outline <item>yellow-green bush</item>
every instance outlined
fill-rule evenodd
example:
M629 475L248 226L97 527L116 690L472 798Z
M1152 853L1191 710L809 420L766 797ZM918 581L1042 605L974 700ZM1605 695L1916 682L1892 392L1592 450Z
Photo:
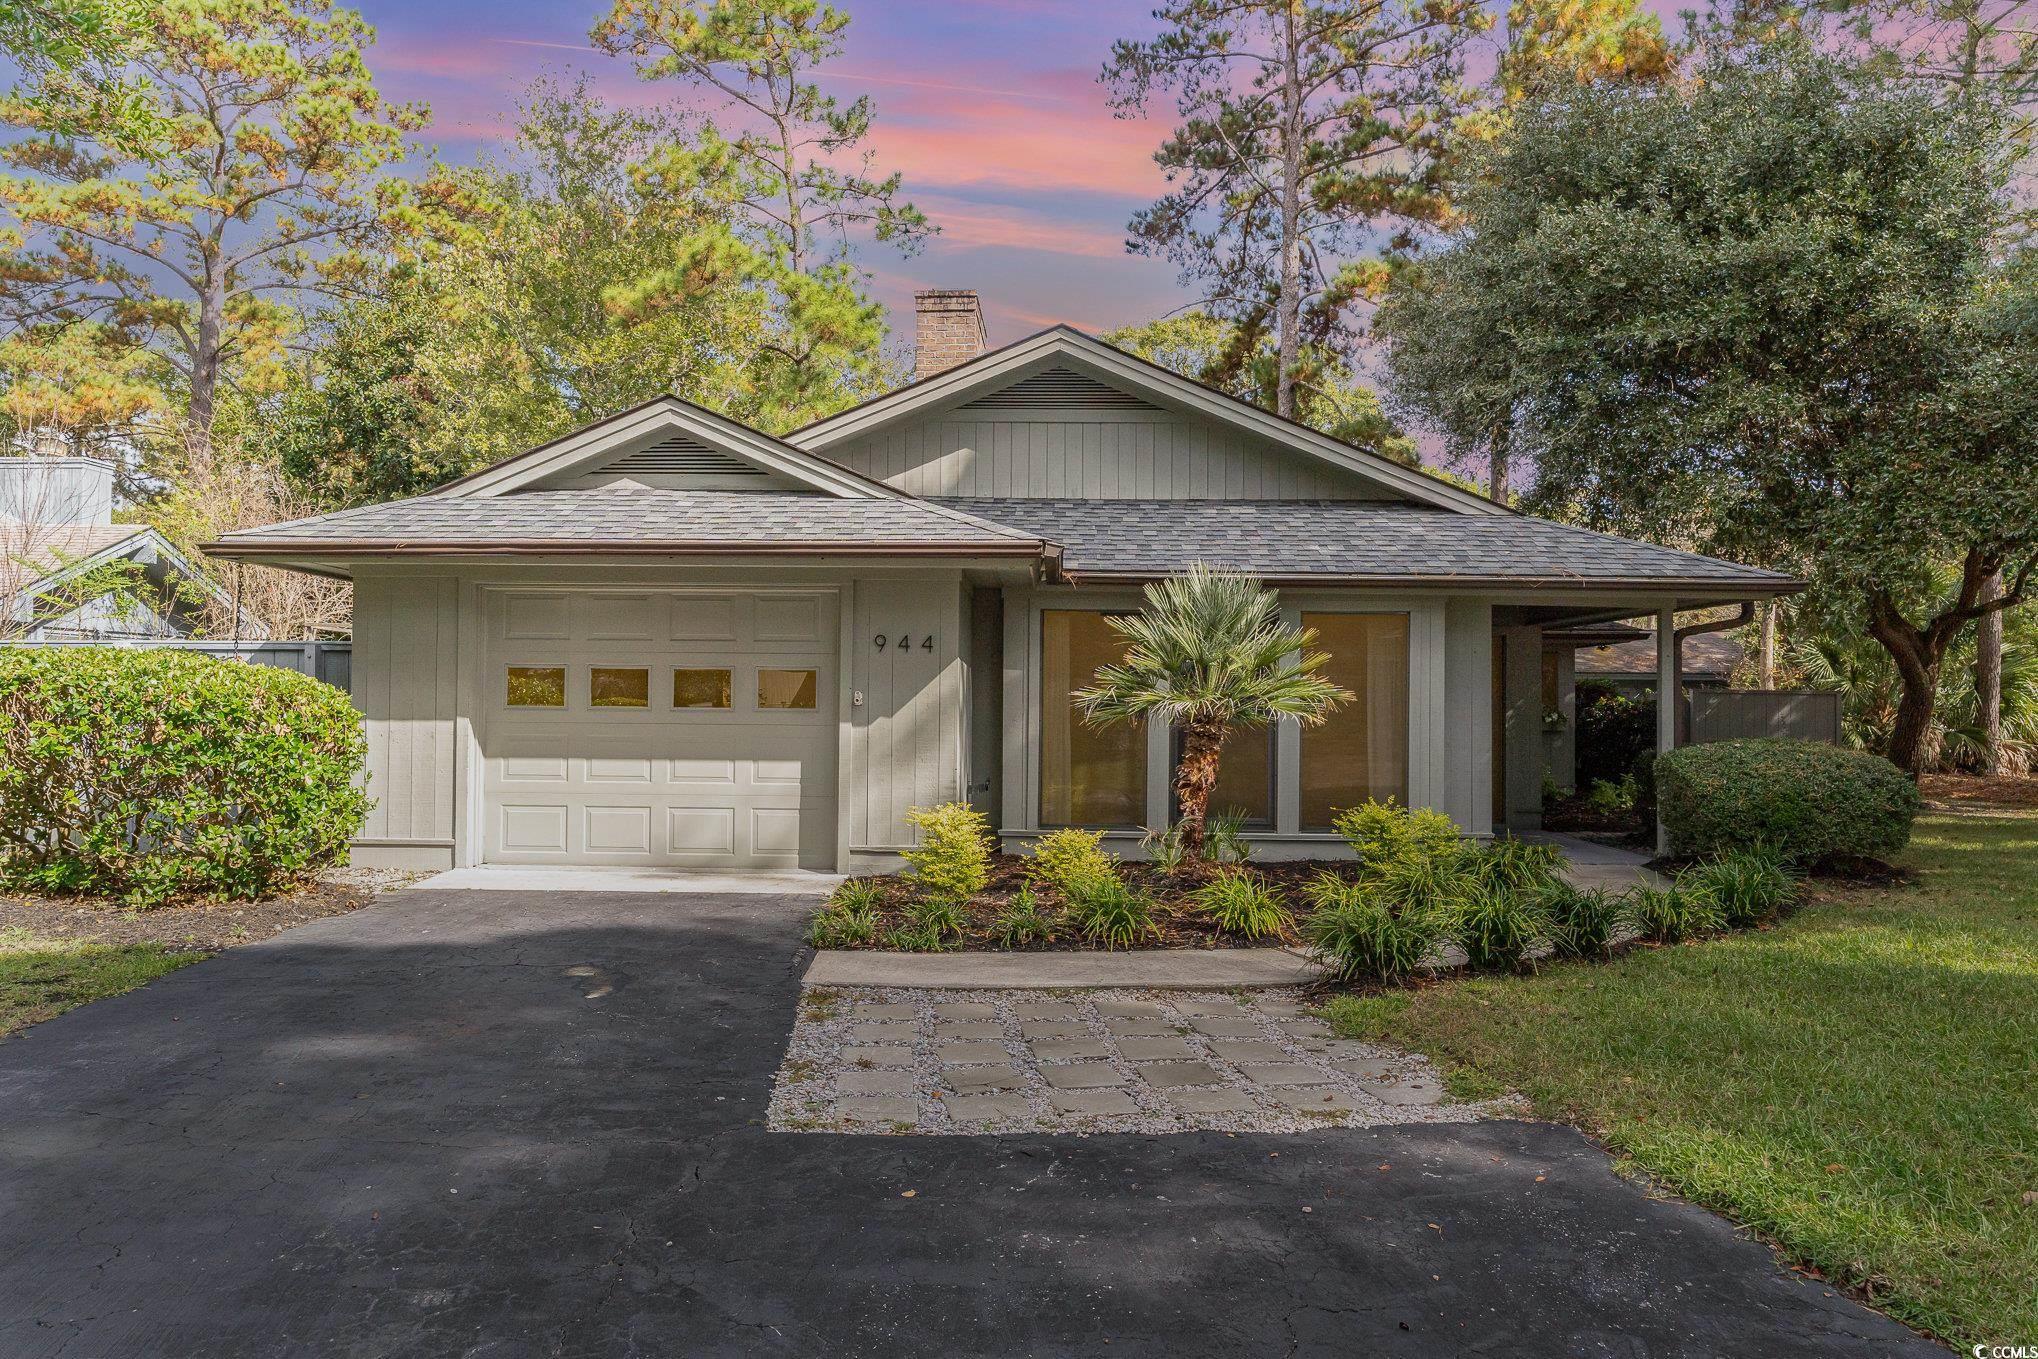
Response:
M921 833L919 847L903 852L913 878L927 899L944 902L963 902L983 890L989 880L990 842L991 831L987 818L965 802L952 802L927 808L910 808L905 819Z
M1026 868L1027 875L1037 882L1067 896L1088 884L1115 877L1119 860L1102 848L1103 832L1064 828L1044 835L1032 845Z

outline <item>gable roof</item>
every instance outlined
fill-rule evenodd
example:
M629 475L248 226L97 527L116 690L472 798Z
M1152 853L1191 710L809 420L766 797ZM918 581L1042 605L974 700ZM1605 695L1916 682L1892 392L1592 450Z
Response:
M1800 583L1779 573L1526 516L1472 516L1398 503L1358 501L1225 501L941 498L937 503L1063 546L1062 571L1076 580L1150 579L1182 571L1194 562L1280 581L1334 580L1340 583L1578 587L1605 585L1715 589L1761 595L1795 592Z
M453 499L500 496L521 491L537 482L579 470L597 468L633 446L649 447L675 437L781 474L820 493L847 498L900 499L904 493L672 394L664 394L611 416L605 417L534 448L434 489L429 495Z
M890 423L968 402L1057 368L1097 379L1121 391L1181 408L1362 476L1416 503L1466 514L1513 515L1512 509L1424 471L1342 442L1126 352L1071 327L1061 324L788 433L784 441L816 454Z
M370 505L233 533L205 546L208 552L232 558L282 554L369 555L397 552L480 553L685 553L759 555L824 552L835 555L1052 556L1051 545L1024 531L911 497L848 497L811 493L676 490L614 486L600 489L526 491L514 495L467 497L432 495Z
M233 604L225 589L208 577L153 526L127 524L34 524L0 521L0 593L12 598L17 614L32 610L36 601L70 581L112 561L145 556L159 565L163 577L180 576L224 606ZM253 615L242 611L243 629L264 636L267 630Z

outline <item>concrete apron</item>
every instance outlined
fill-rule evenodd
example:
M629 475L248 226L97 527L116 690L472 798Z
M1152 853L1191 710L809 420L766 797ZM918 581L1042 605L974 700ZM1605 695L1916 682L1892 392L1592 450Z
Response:
M718 895L808 895L825 898L842 880L841 876L802 870L712 873L649 867L601 866L528 866L488 865L445 871L412 885L412 890L474 890L547 892Z
M1185 990L1308 985L1321 979L1322 970L1301 953L1285 948L1161 949L1108 953L953 953L931 954L856 950L819 951L805 973L804 986L899 987L930 989L1051 989L1100 987Z

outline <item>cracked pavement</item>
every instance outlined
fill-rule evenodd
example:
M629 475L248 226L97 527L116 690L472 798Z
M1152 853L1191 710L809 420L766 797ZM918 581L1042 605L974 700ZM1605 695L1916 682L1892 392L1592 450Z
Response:
M407 891L191 967L0 1042L0 1354L16 1359L158 1356L1062 1355L1407 1355L1441 1354L1718 1356L1944 1354L1896 1324L1787 1270L1721 1219L1618 1178L1605 1155L1570 1129L1521 1121L1257 1134L819 1138L766 1132L771 1080L794 1024L807 900L758 896Z

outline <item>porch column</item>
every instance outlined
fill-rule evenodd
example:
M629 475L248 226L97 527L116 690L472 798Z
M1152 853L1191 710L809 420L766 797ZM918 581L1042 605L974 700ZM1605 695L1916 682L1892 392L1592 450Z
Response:
M1676 744L1678 706L1681 698L1679 679L1679 650L1676 640L1676 611L1674 603L1659 609L1656 626L1657 646L1657 732L1656 749L1659 756L1674 749ZM1667 831L1662 822L1659 809L1657 824L1657 848L1659 853L1667 853L1669 846Z

